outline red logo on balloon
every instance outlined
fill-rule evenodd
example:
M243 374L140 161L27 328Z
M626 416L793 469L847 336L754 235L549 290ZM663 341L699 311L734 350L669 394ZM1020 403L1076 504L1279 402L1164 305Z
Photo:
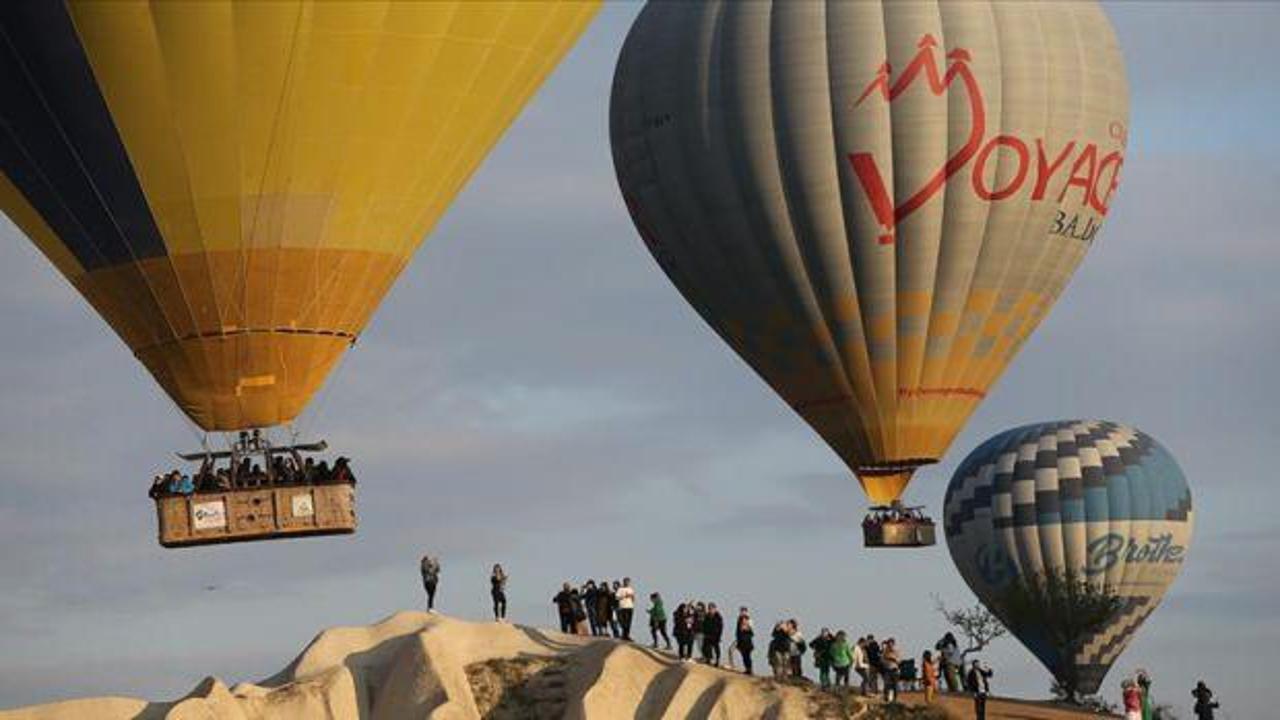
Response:
M879 244L894 244L897 225L932 199L954 175L973 160L972 190L982 200L997 201L1013 196L1026 182L1034 164L1035 174L1030 200L1043 200L1050 182L1060 169L1070 166L1070 175L1056 200L1061 204L1073 187L1080 190L1080 203L1104 217L1118 182L1127 132L1122 122L1110 122L1107 134L1121 147L1100 158L1097 144L1069 141L1051 153L1044 138L1036 138L1033 143L1007 133L985 140L987 116L982 90L970 67L971 53L960 47L947 53L945 72L939 64L935 37L925 34L919 42L918 51L907 66L894 80L891 66L885 61L854 104L856 108L873 95L890 104L922 78L926 81L928 92L940 97L958 81L964 87L970 109L970 130L966 140L925 183L896 205L872 152L852 152L847 157L880 225ZM1092 218L1059 210L1050 232L1091 242L1098 225ZM987 182L986 165L999 149L1007 150L1016 164L1011 177L998 188ZM1079 149L1073 163L1065 162ZM1036 149L1033 163L1031 145Z
M885 185L882 174L871 153L850 153L849 159L881 226L880 244L893 243L895 225L921 207L940 190L950 177L967 163L980 148L985 132L985 108L980 89L967 64L971 56L966 49L957 48L946 55L950 63L944 75L940 71L935 54L936 40L930 35L924 35L918 45L919 51L896 81L890 84L891 67L886 61L854 105L859 105L877 90L885 102L892 102L922 76L927 79L930 92L940 97L956 79L960 78L965 86L970 100L972 124L969 138L924 185L899 205L895 205Z

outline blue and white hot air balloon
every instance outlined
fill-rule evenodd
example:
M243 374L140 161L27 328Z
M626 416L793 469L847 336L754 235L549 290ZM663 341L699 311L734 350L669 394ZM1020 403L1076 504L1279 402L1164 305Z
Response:
M1191 493L1183 473L1169 452L1150 436L1134 428L1112 422L1089 420L1070 420L1032 424L1008 430L989 439L967 456L952 478L945 496L944 524L947 543L956 566L973 591L1059 680L1070 675L1080 693L1095 694L1108 670L1157 605L1181 569L1192 534L1193 520ZM1075 578L1119 597L1119 608L1102 627L1067 650L1050 641L1044 629L1049 618L1014 617L1005 606L1012 584L1054 576Z

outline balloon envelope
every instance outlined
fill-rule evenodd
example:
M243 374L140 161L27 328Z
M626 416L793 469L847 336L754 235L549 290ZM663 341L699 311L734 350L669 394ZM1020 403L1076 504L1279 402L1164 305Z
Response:
M1106 673L1156 606L1180 571L1193 529L1192 497L1184 475L1168 450L1138 429L1110 422L1069 420L1021 426L992 437L968 455L956 471L947 490L944 507L945 534L952 558L970 588L1056 676L1069 667L1078 671L1083 693L1095 693ZM1065 655L1048 641L1037 622L1010 616L1002 604L1012 583L1053 576L1079 578L1119 596L1121 607L1104 629L1087 638L1077 650Z
M476 167L593 16L598 2L228 2L6 2L0 15L0 206L108 322L184 412L205 430L229 430L288 422L297 415L362 329L408 259Z
M610 115L613 156L621 190L640 234L660 266L704 320L814 428L859 477L872 500L882 503L898 498L916 466L937 460L1056 298L1091 244L1112 200L1123 161L1127 115L1127 86L1118 46L1104 13L1094 2L656 2L645 7L626 40L615 74Z

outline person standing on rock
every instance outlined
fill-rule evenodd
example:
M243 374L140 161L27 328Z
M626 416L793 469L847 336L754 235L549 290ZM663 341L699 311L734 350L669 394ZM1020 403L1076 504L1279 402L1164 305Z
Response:
M852 648L853 662L853 669L860 679L860 694L865 697L868 693L869 683L869 665L866 650L866 637L860 637L856 642Z
M789 620L787 624L790 641L790 673L797 678L804 678L803 667L803 657L808 648L806 640L800 629L798 621L794 618Z
M742 606L735 625L735 646L742 659L744 673L749 676L753 674L752 661L752 654L754 647L754 630L748 607Z
M1219 703L1214 700L1212 690L1201 680L1191 692L1195 700L1194 709L1197 720L1215 720L1215 710L1219 708Z
M648 611L649 623L652 639L652 648L657 649L659 634L663 639L666 651L671 649L671 642L667 632L667 617L662 598L658 592L654 592L649 596L650 604Z
M1153 720L1154 710L1154 701L1151 692L1152 681L1149 673L1145 670L1140 669L1136 673L1135 682L1141 694L1142 706L1141 708L1142 720Z
M830 674L831 664L830 648L834 638L829 629L824 627L811 644L815 665L818 670L820 687L827 689L831 684Z
M694 610L693 615L693 645L701 655L701 659L703 663L709 663L709 658L705 651L705 630L706 606L704 602L699 601L693 605Z
M623 578L622 587L616 592L618 603L618 622L621 627L622 639L631 642L631 630L635 604L635 592L631 585L631 578Z
M607 619L610 627L612 636L619 639L622 636L618 611L620 607L618 594L621 588L619 581L613 581L611 590L607 593L607 597L609 604ZM606 583L605 587L610 588Z
M1121 682L1122 694L1122 701L1125 720L1142 720L1142 702L1141 691L1137 684L1130 678L1126 678Z
M989 680L993 674L992 670L982 667L979 660L975 659L965 679L965 688L972 696L974 700L974 713L975 720L986 720L985 712L986 702L989 693Z
M938 691L939 683L939 667L931 651L926 650L923 654L921 664L921 675L925 704L928 705L933 703Z
M600 634L599 630L598 615L596 611L596 601L598 593L595 581L588 579L584 585L581 592L587 610L590 633L593 637Z
M573 592L569 582L565 582L560 592L553 597L552 601L557 607L560 623L560 629L562 633L570 633L574 632L574 607Z
M607 580L600 580L596 586L596 591L593 597L587 599L589 613L593 616L599 636L610 636L610 628L613 624L612 617L612 607L615 600Z
M505 589L508 577L500 564L494 564L491 576L491 598L493 606L493 612L495 621L501 622L505 620L507 604Z
M703 655L709 664L719 667L721 659L721 643L723 635L724 625L723 617L719 612L716 603L709 603L703 626Z
M887 638L882 646L881 659L881 673L884 683L884 700L888 703L897 703L898 688L900 672L900 659L896 647L896 641L892 638Z
M872 694L878 694L880 690L880 680L882 673L882 647L872 634L868 634L865 646L868 670L868 677L867 686Z
M786 621L780 621L774 625L768 649L769 660L774 679L780 679L789 675L791 667L791 640Z
M587 612L581 595L577 589L570 590L570 597L572 609L572 622L575 634L584 636L588 636L589 630L587 620Z
M438 559L428 555L424 555L420 561L420 568L424 589L427 595L428 603L428 612L434 612L434 600L438 585L441 566Z
M853 663L853 653L845 631L841 630L836 633L830 645L829 652L832 667L835 674L835 686L849 687L850 669Z
M934 649L939 653L940 670L947 687L948 692L955 692L961 685L960 675L963 669L959 664L959 652L958 643L952 632L947 632L935 645Z
M677 608L673 616L674 624L673 630L676 638L678 649L678 656L681 661L688 661L692 659L694 615L691 603L683 602Z

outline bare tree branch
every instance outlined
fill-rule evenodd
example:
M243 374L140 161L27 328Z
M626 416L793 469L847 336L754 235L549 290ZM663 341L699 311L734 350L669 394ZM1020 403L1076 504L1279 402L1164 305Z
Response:
M956 628L966 640L966 647L961 654L962 662L972 653L981 652L995 640L1007 634L1007 629L1001 621L981 603L967 608L949 609L938 595L934 595L935 609L944 617L948 624Z

